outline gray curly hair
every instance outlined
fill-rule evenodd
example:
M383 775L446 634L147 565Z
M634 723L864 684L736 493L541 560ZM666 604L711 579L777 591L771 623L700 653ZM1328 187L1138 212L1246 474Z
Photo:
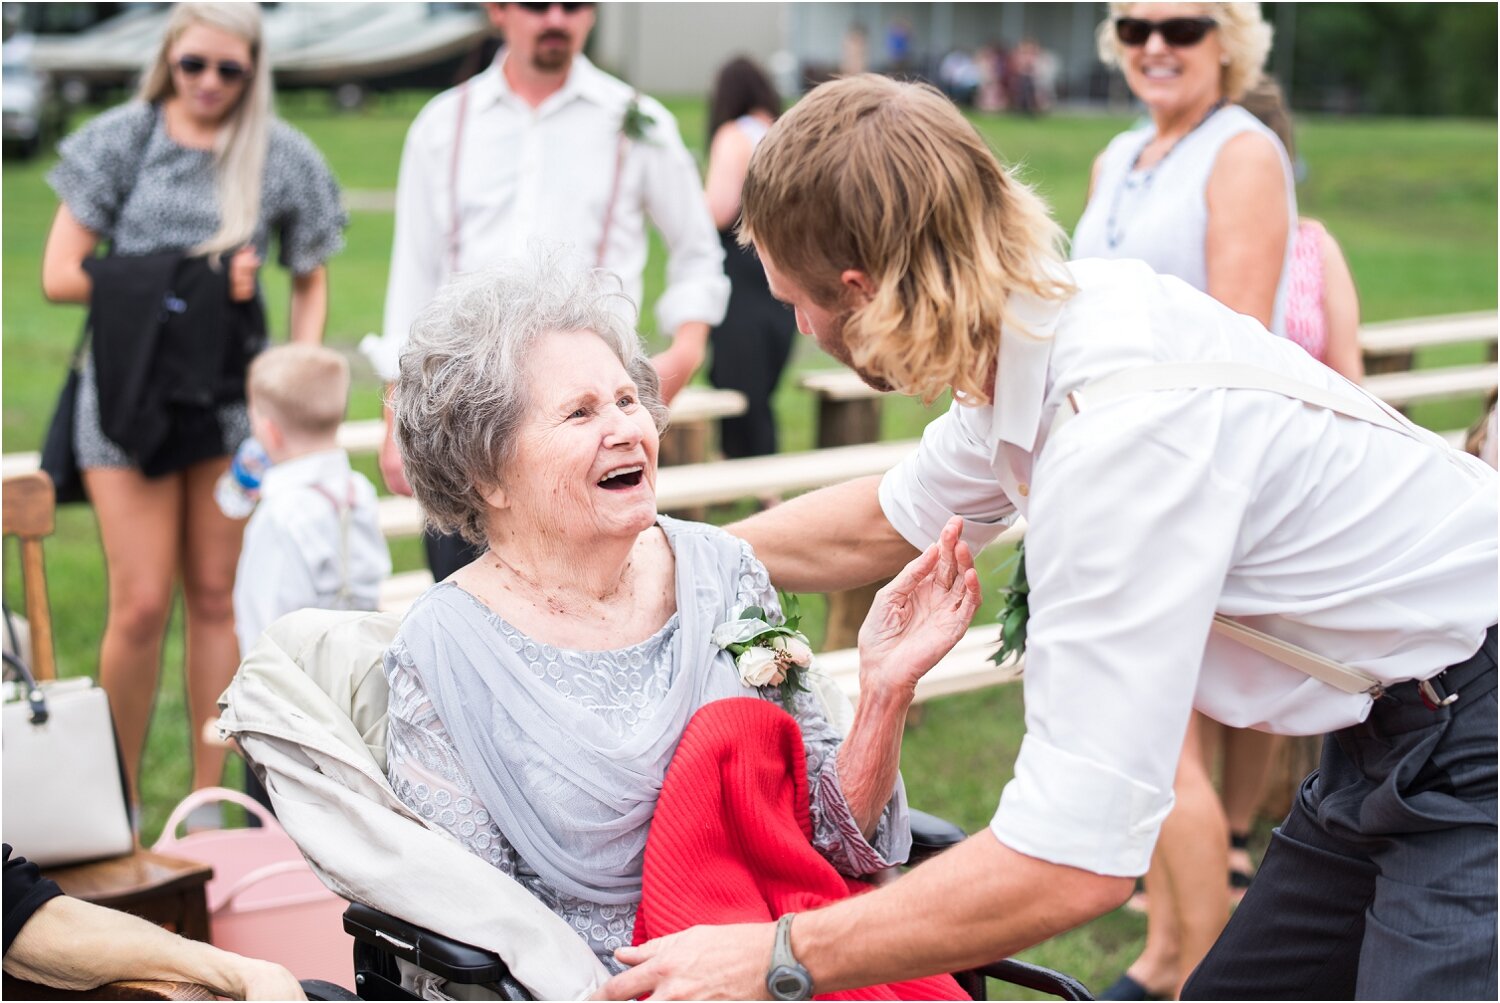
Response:
M484 546L489 508L484 496L504 481L516 447L516 436L528 409L528 362L534 347L550 334L582 330L596 334L612 349L639 390L640 401L662 431L669 415L660 395L658 378L632 325L636 310L613 273L576 266L556 250L547 250L521 262L455 276L418 315L400 357L399 376L391 395L395 433L408 481L430 527L442 532L456 532L473 544Z

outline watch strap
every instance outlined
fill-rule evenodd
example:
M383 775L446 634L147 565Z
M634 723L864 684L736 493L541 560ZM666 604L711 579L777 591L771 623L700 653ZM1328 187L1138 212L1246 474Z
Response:
M791 949L790 932L791 922L797 913L789 912L784 914L778 919L775 931L774 943L771 964L772 968L797 966L798 963Z

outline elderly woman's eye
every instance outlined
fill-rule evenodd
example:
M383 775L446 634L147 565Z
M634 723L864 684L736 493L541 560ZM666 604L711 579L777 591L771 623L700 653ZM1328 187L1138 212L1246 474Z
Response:
M588 411L586 407L580 407L572 411L568 416L569 419L588 417Z
M622 409L627 409L633 406L637 403L637 398L629 393L620 397L618 404Z

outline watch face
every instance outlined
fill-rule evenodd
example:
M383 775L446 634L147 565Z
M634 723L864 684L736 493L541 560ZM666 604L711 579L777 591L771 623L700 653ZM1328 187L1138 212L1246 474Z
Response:
M799 967L779 966L771 971L767 979L767 986L773 998L780 1000L806 1000L811 998L811 980L806 970Z

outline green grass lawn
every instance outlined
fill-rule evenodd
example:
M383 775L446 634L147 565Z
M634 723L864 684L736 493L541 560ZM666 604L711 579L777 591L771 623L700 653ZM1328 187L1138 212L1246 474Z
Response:
M1306 118L1301 121L1299 145L1308 170L1300 195L1302 212L1325 221L1344 246L1360 289L1365 319L1373 321L1496 307L1496 128L1493 122ZM56 201L43 179L52 157L27 164L6 162L3 169L3 421L0 437L5 452L37 449L83 318L81 308L47 305L40 296L39 259ZM1021 689L1011 687L934 701L908 733L903 766L914 803L974 830L986 824L1011 770L1022 732ZM975 122L999 153L1048 199L1069 230L1082 211L1091 159L1129 120L1120 117L1080 116L1035 120L982 117ZM393 189L402 138L424 96L405 94L381 98L358 114L333 113L316 97L284 100L281 112L319 145L346 189ZM105 608L103 567L91 512L77 505L63 510L46 556L63 674L94 673ZM361 336L380 327L392 224L389 212L352 213L346 248L330 265L332 295L327 341L351 350ZM181 689L181 624L174 618L144 766L145 838L152 839L189 782L187 724ZM1075 973L1096 990L1108 983L1140 949L1143 920L1121 911L1026 954L1028 958ZM809 342L801 339L776 404L786 450L812 448L813 402L795 386L795 372L832 364ZM905 398L888 402L883 421L886 438L914 437L934 413ZM351 417L378 416L378 383L358 358ZM1440 429L1466 424L1478 409L1473 401L1422 408L1415 417ZM669 101L690 148L701 151L704 110L700 100ZM285 336L287 284L284 274L269 268L265 282L274 329ZM656 245L647 274L643 334L655 341L651 304L662 285L663 255ZM423 559L414 540L393 547L397 571L419 567ZM18 561L7 552L4 594L14 607L19 601ZM1431 355L1431 361L1482 360L1482 348L1462 346ZM986 555L987 582L993 592L1002 555ZM745 511L732 507L715 514L722 521ZM821 602L808 602L812 621L820 618ZM992 599L977 622L993 617Z

